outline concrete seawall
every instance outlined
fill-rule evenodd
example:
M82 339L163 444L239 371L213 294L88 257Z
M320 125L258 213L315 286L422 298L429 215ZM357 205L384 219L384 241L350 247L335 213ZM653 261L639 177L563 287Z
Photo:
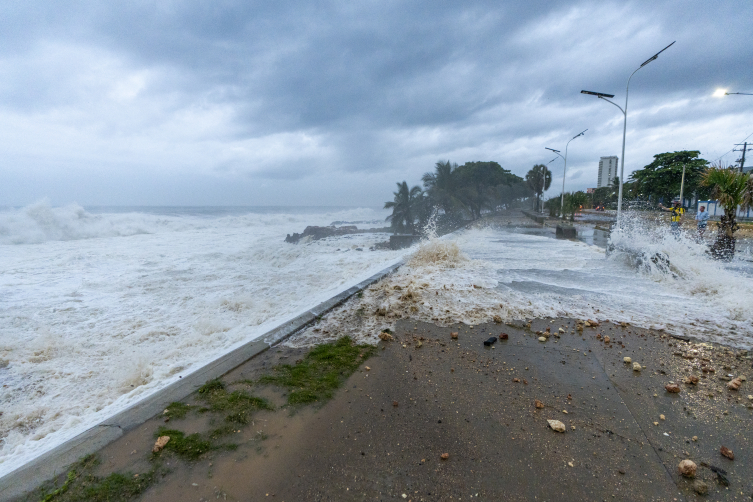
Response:
M97 451L162 411L172 402L181 400L195 391L209 380L218 378L260 353L309 325L322 315L343 303L354 295L398 269L404 263L401 261L384 269L352 287L345 290L296 317L220 357L89 429L0 478L0 502L21 496L61 473L83 456Z

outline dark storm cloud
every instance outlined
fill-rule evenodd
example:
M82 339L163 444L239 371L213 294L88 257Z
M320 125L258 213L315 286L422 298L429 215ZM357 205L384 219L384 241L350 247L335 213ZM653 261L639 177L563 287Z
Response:
M753 109L753 101L711 99L709 95L719 85L745 91L752 79L753 44L748 43L746 20L735 2L438 2L214 2L9 2L0 7L0 63L6 78L0 85L0 112L8 113L16 141L3 152L8 159L38 172L78 163L123 172L122 163L160 171L160 176L185 172L214 176L232 185L234 177L285 182L312 180L301 184L315 191L321 173L362 173L365 191L385 190L373 200L383 200L397 178L414 183L438 160L496 160L521 175L534 163L548 161L542 146L560 147L577 132L589 127L588 135L574 143L567 170L578 189L592 184L599 155L619 154L622 119L617 108L579 93L581 88L614 93L622 106L626 79L641 62L675 39L677 44L632 77L627 170L649 163L653 153L688 147L703 136L701 148L725 151L745 129L731 123L743 111ZM719 139L701 128L724 115L730 120L717 125ZM338 203L360 203L365 197L350 193ZM371 175L383 172L384 184L375 188ZM41 144L31 139L34 134L45 137Z

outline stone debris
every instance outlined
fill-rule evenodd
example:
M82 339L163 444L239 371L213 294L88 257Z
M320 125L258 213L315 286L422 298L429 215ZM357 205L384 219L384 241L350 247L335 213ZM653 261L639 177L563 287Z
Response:
M667 384L665 387L666 391L672 393L677 393L681 392L681 391L680 387L676 384Z
M506 333L502 333L499 335L499 339L502 340L507 340L509 339L509 335Z
M692 439L694 442L698 441L698 437L697 436L693 436Z
M499 324L503 322L502 318L498 315L494 315L493 318L493 320L494 322Z
M666 420L665 415L661 414L660 413L659 419L663 421Z
M491 337L489 338L483 342L484 346L492 346L497 340L497 338L495 337Z
M394 337L390 334L386 332L381 332L378 336L381 340L386 341L394 341Z
M728 448L724 446L721 446L720 451L721 454L731 460L734 460L734 455L733 451Z
M642 370L642 366L637 362L636 362L634 363L633 364L633 371L639 372Z
M393 407L398 407L399 404L398 401L393 401L392 403Z
M624 363L628 364L632 363L632 361L631 357L624 357L623 360Z
M685 378L684 383L691 385L697 385L699 381L699 379L697 376L693 375L692 375Z
M365 370L368 371L370 371L371 368L369 366L365 366Z
M453 339L457 339L458 337L458 332L451 332L451 338Z
M561 421L557 420L547 420L549 425L551 429L557 432L563 433L567 430L565 426Z
M449 459L449 453L444 453L439 457L443 460L445 460Z
M608 336L604 336L604 343L610 343L610 337Z
M161 451L166 445L170 440L170 436L160 436L156 441L152 450L153 453L157 453Z
M753 395L748 395L747 398L748 400L753 401Z
M543 336L540 336L538 339L539 342L546 342L547 340L547 338Z
M520 381L520 379L518 378L513 378L513 382L515 383L519 383Z
M680 462L678 466L679 473L683 476L690 478L695 477L697 468L697 466L692 460L686 459Z
M704 481L700 480L696 480L693 485L693 490L697 493L701 495L704 495L708 493L708 486Z
M537 399L534 403L536 408L538 409L542 409L545 407L544 403Z
M558 332L562 334L566 333L564 332L566 331L562 328L559 328Z
M739 388L742 384L742 380L738 377L730 381L727 385L727 387L731 390L738 390Z

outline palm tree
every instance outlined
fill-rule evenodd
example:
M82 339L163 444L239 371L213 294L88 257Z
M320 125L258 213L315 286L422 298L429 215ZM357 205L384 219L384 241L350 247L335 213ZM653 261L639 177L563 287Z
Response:
M545 191L550 187L552 179L551 172L547 169L545 165L537 164L530 170L528 172L525 177L527 185L536 194L536 211L539 211L540 205L540 198L544 191Z
M416 219L419 215L419 211L423 196L423 192L419 186L415 186L409 189L406 180L401 183L397 182L398 191L393 193L394 197L394 201L386 202L384 208L387 209L392 208L393 213L385 219L391 222L392 229L396 232L405 232L414 233L414 227Z
M711 253L715 258L729 261L734 257L736 242L734 234L738 227L736 220L736 213L739 206L744 210L753 206L753 175L739 172L735 169L730 168L719 163L705 171L701 179L701 185L712 187L711 198L717 200L724 209L724 214L717 225L718 229L716 240L711 247Z
M432 203L442 208L446 214L450 214L458 204L454 194L457 184L452 172L458 167L457 163L451 164L448 159L446 162L438 161L435 165L435 171L425 173L422 177L425 191Z

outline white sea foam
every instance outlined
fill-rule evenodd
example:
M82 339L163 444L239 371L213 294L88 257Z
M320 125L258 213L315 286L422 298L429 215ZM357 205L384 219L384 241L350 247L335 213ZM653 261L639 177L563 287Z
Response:
M92 214L75 205L57 209L43 203L18 210L0 212L0 380L0 475L175 380L193 368L261 334L400 259L404 252L388 251L370 252L369 247L387 238L385 234L359 234L295 245L283 243L286 233L301 232L306 225L327 225L334 220L383 222L384 212L368 209L299 212L224 212L220 215L134 212Z
M375 343L381 329L393 328L396 318L413 319L447 325L460 322L468 324L487 322L498 316L505 320L552 316L564 316L625 321L644 327L662 328L673 333L750 349L753 342L753 284L749 268L712 261L692 236L668 237L665 230L634 226L615 235L613 242L635 252L615 252L607 259L604 249L581 242L555 239L545 236L487 229L466 231L450 240L429 241L423 244L399 271L367 290L361 298L354 299L316 326L308 329L288 343L299 346L312 344L322 339L348 335L360 341ZM665 252L669 259L669 271L656 267L649 259L655 252ZM647 255L648 266L636 267L635 254Z

